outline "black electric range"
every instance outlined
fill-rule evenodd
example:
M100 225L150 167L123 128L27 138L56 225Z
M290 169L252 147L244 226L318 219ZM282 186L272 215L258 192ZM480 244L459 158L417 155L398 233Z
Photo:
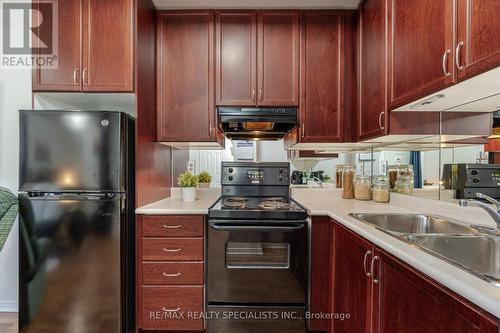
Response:
M221 176L222 196L209 210L207 241L207 308L210 313L219 313L221 317L207 321L207 333L273 333L277 332L302 333L306 331L305 313L307 309L308 285L309 281L310 223L307 210L290 198L290 163L223 162ZM273 312L278 317L261 320L224 318L224 313L236 312L252 315ZM296 319L284 319L287 313L296 313Z

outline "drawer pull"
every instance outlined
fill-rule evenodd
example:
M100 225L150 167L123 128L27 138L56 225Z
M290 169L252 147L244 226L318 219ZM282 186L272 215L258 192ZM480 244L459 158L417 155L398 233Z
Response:
M172 252L177 252L181 251L181 248L171 249L163 248L163 251L165 252L174 253Z
M163 225L163 228L170 229L177 229L182 227L182 225Z
M164 307L161 309L165 312L178 312L180 309L180 307L179 307L175 309L168 309Z
M175 273L169 273L163 272L162 275L166 277L179 277L181 274L181 272Z

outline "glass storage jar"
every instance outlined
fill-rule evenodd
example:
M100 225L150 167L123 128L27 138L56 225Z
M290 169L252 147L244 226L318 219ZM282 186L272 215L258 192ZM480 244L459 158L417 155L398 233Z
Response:
M400 166L394 165L388 167L388 179L389 185L391 190L394 190L396 181L398 176L398 167Z
M405 194L412 194L413 192L413 176L399 176L395 184L395 188L394 191L398 193Z
M358 175L354 183L354 195L355 199L359 200L363 200L367 201L372 199L372 190L371 177L366 175Z
M342 179L342 198L347 199L353 199L354 197L354 181L356 170L357 169L353 166L344 166L343 170Z
M388 203L390 200L390 186L388 178L384 176L380 176L375 179L375 180L373 185L372 194L373 201L380 203Z
M342 188L342 183L343 173L345 166L343 165L337 165L336 168L336 177L335 181L336 185L336 188Z

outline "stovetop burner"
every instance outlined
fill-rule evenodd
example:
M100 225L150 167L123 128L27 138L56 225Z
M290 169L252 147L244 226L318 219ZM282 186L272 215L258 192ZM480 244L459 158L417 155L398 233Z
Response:
M248 199L240 197L231 197L224 200L223 200L222 204L221 204L223 208L238 209L244 209L248 208Z
M269 197L271 198L266 198L262 199L262 201L258 203L258 207L265 210L266 210L287 209L291 207L291 203L287 200L285 198L279 197Z

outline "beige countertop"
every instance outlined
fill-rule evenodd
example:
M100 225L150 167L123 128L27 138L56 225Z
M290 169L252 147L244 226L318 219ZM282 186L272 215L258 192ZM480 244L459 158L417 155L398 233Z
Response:
M184 203L181 199L182 197L180 188L172 188L171 197L163 199L136 209L136 214L153 215L208 215L208 210L217 200L220 196L220 189L198 189L197 200L192 203Z
M319 215L328 216L403 261L487 311L500 319L500 286L495 286L450 264L391 236L350 216L349 213L395 213L416 212L446 217L464 224L476 224L495 225L487 213L482 209L471 207L463 208L455 204L405 195L391 194L391 204L382 204L369 201L345 200L341 198L341 191L336 189L292 188L292 197L308 210L311 215ZM208 214L208 209L216 202L220 195L220 189L199 189L198 194L198 200L193 203L182 203L180 189L173 188L171 197L156 202L137 209L136 214L158 215L167 214Z

